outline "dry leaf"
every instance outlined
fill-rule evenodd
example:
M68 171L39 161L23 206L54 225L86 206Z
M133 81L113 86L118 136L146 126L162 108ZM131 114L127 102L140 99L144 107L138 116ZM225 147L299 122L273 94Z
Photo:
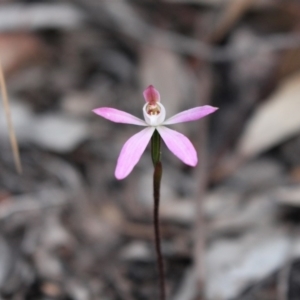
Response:
M293 244L286 232L281 232L273 228L269 230L262 230L253 232L239 239L221 239L212 244L208 251L207 260L207 267L208 269L206 291L207 299L234 299L246 288L255 282L259 282L271 274L285 263Z
M297 73L289 78L281 84L275 93L270 96L257 110L248 123L241 139L236 150L240 156L249 158L268 150L300 132L300 119L299 115L300 107L300 73Z

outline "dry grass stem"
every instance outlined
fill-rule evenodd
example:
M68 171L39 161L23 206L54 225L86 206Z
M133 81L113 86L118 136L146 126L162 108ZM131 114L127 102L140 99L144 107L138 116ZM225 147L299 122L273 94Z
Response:
M14 160L17 172L20 174L22 173L22 167L20 157L18 144L13 126L10 109L8 96L5 81L4 74L1 63L0 61L0 82L1 92L7 123L10 140L11 145L13 153Z

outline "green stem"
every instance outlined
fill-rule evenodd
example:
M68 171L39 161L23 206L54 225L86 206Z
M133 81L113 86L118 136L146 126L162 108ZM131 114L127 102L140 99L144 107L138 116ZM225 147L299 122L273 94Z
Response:
M155 242L155 246L157 257L157 265L159 274L160 290L160 300L166 300L165 287L164 266L163 262L163 258L161 250L161 240L159 222L159 211L160 193L160 189L162 174L162 165L160 160L161 156L160 146L161 144L161 139L156 129L152 137L151 143L151 147L152 159L154 167L153 182L154 208L154 226Z
M151 149L152 161L154 166L154 168L159 161L160 163L161 156L161 152L160 148L161 144L161 139L159 134L157 130L155 130L151 139Z

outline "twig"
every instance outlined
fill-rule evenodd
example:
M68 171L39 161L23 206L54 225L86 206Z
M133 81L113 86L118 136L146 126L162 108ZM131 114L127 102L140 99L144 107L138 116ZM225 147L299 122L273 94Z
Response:
M219 41L225 37L231 29L242 17L247 11L248 9L252 7L255 0L242 0L244 1L237 0L233 0L229 2L228 2L225 8L222 13L218 22L216 28L208 40L211 42L215 42Z
M198 152L200 156L199 160L200 164L197 170L196 178L198 179L198 188L195 208L196 212L196 217L194 227L194 264L196 280L196 285L198 293L197 297L203 298L205 279L205 256L206 234L204 214L204 196L206 189L208 178L208 164L207 141L207 119L202 119L198 133ZM200 105L209 103L211 88L211 81L210 70L203 67L200 76L198 75L199 81L202 74L204 85L201 90L201 94Z
M12 148L15 165L17 171L20 175L22 172L22 168L19 151L18 145L15 133L13 126L10 109L8 97L7 92L4 75L1 62L0 63L0 84L3 103L6 117L9 134L11 146Z
M203 208L204 210L203 200L206 188L207 180L207 152L206 148L207 144L206 141L207 137L206 130L207 132L206 125L202 123L199 132L198 139L200 146L198 150L201 156L199 160L200 164L197 171L198 187L195 212L196 217L194 227L194 244L194 264L196 275L196 282L198 294L201 300L204 290L206 273L205 268L205 249L206 241L205 222Z

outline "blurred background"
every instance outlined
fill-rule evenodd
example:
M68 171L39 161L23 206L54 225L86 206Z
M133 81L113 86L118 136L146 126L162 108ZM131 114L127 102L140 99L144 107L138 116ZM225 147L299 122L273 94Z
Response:
M168 116L192 107L206 104L220 107L216 113L200 121L171 126L189 137L198 151L199 163L196 168L186 167L163 146L163 175L160 210L163 252L166 266L166 281L169 299L176 300L296 300L300 299L300 4L298 0L166 0L162 1L76 0L0 0L0 60L6 77L13 121L20 149L23 172L20 176L15 169L3 106L0 121L0 299L27 300L57 299L62 300L150 300L158 299L158 290L152 221L152 163L148 149L129 177L121 181L114 179L114 171L120 150L125 141L139 129L134 126L112 123L93 114L90 110L103 106L124 110L142 118L143 90L152 83L159 91Z

